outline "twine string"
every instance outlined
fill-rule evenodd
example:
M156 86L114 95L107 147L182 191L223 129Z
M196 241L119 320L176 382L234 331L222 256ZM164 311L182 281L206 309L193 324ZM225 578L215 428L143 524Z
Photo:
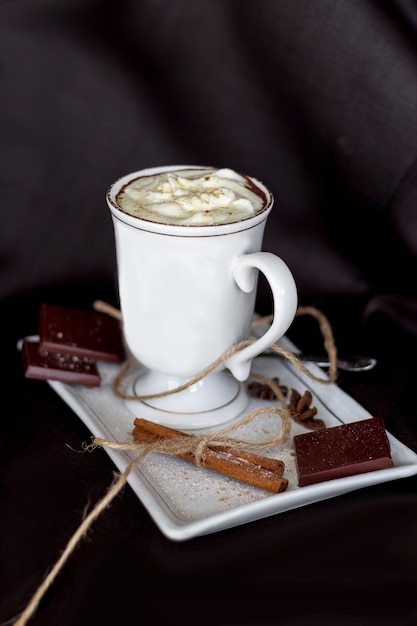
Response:
M281 391L275 383L265 378L272 389L284 402L282 409L275 407L266 407L260 408L245 416L238 421L212 434L199 436L193 435L171 439L160 439L153 443L121 443L109 441L101 438L94 438L90 444L82 446L85 451L91 451L98 447L106 447L110 449L121 451L132 451L137 453L123 471L117 475L114 481L103 498L98 502L78 527L68 542L60 557L38 588L23 612L12 626L25 626L38 608L40 602L65 564L77 545L93 523L110 504L127 482L130 474L139 462L151 453L159 453L171 455L183 454L190 452L195 455L196 465L201 465L204 458L204 452L207 447L229 446L241 449L265 450L273 448L286 442L290 433L291 425L291 418ZM261 443L241 441L225 436L232 431L265 413L280 415L281 421L281 426L276 435L269 440Z
M329 364L328 383L335 382L337 375L337 349L332 328L326 316L318 309L312 306L304 306L306 307L298 306L296 313L297 316L308 315L312 316L318 321L320 330L322 335L325 349L329 358Z
M123 380L132 367L136 364L136 359L129 359L116 376L112 384L112 389L116 396L125 400L139 400L139 401L163 397L175 394L185 390L201 380L213 371L237 351L256 341L254 340L244 340L228 349L225 353L206 368L183 384L169 390L152 394L142 395L129 395L122 391L121 386Z
M329 360L329 371L325 377L318 376L310 371L295 354L276 344L271 345L270 349L279 355L288 360L312 380L326 385L334 383L337 378L337 350L331 326L325 315L314 307L297 307L296 315L310 315L318 321L324 344ZM141 401L169 396L185 390L201 380L221 365L236 352L256 342L258 339L246 339L232 346L217 359L207 367L188 381L172 389L152 394L139 395L126 393L123 389L123 382L126 376L136 363L136 359L128 359L112 382L112 389L115 395L121 399ZM254 325L258 326L273 320L273 315L257 319ZM100 300L100 311L106 311L105 307ZM108 313L113 314L112 309L109 309Z
M127 466L123 472L118 475L103 498L99 501L85 518L71 537L57 562L51 569L32 597L28 605L18 618L13 624L13 626L26 626L29 620L34 614L44 596L76 547L82 538L94 522L109 505L126 483L129 475L132 470L147 453L151 452L152 444L150 444L147 450L142 450Z
M282 407L263 407L245 416L240 420L210 435L181 437L174 439L162 439L150 444L112 442L101 438L94 438L91 444L84 446L84 450L90 451L98 447L105 447L116 450L137 453L122 472L116 475L107 492L84 519L70 538L60 557L39 586L25 609L12 626L25 626L37 610L39 604L76 547L93 523L110 504L125 485L131 472L146 455L153 452L175 455L181 453L192 452L195 456L196 464L200 465L204 457L204 451L209 446L230 446L241 449L265 450L274 448L286 442L289 436L291 427L291 419L284 395L278 385L271 380L255 372L251 372L251 376L270 386ZM271 347L274 351L291 361L297 368L314 380L323 384L329 384L335 381L337 376L336 349L330 324L322 313L313 307L298 307L296 315L311 315L318 320L330 362L329 372L326 378L317 377L308 370L295 355L275 344ZM115 394L124 399L147 399L179 393L200 380L214 370L238 350L254 342L256 340L245 340L231 347L218 359L186 383L172 390L145 396L129 396L121 390L122 382L132 366L132 361L128 360L114 379L112 387ZM281 427L272 439L260 443L241 441L228 437L229 433L265 413L277 414L281 419ZM121 312L100 301L96 301L94 305L96 309L107 313L121 320ZM272 320L272 315L257 321L257 325Z

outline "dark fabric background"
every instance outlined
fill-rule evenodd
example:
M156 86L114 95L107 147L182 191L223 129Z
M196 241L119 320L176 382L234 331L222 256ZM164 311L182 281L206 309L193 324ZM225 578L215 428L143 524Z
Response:
M417 214L417 4L412 0L373 1L367 0L274 0L246 1L140 0L18 0L0 3L0 116L1 160L0 297L4 298L31 288L72 280L114 280L115 266L111 221L104 198L108 186L120 175L148 166L167 164L210 164L235 168L262 179L275 194L275 208L267 227L264 248L280 254L293 270L302 299L311 301L324 294L399 296L404 302L416 296ZM267 303L267 293L260 292L260 306Z
M102 449L91 455L74 453L91 434L45 382L25 379L16 343L21 336L37 332L37 312L43 301L87 308L96 297L118 304L112 223L104 198L108 187L119 176L144 167L168 164L227 166L258 177L273 190L276 204L267 224L263 249L278 253L294 272L301 304L318 306L330 318L340 352L368 352L378 359L378 367L365 374L341 374L338 384L375 415L382 415L390 432L417 453L417 419L415 389L417 330L417 2L409 0L0 0L0 314L4 333L0 441L0 624L17 617L58 557L88 508L104 495L113 478L114 467ZM211 626L414 626L417 622L417 482L415 477L377 486L179 545L164 538L129 487L116 499L83 540L45 598L29 626L158 626L181 622ZM289 333L301 347L316 343L311 333L296 323ZM269 294L261 278L257 309L269 314Z

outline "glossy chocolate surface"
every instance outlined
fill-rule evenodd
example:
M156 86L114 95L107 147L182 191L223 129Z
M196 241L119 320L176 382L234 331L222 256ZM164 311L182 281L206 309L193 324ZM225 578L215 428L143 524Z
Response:
M47 351L39 348L39 342L25 341L22 344L22 356L25 377L44 380L54 380L72 384L77 384L96 387L101 385L101 381L100 376L95 361L86 357L82 357L57 352Z
M52 351L115 363L124 361L125 353L120 321L105 314L94 311L88 311L47 304L45 303L40 307L39 322L40 348L45 350Z
M390 445L385 429L383 419L379 417L375 417L368 419L334 427L321 431L317 431L301 434L294 437L298 483L300 487L328 480L391 467L393 466L390 450Z

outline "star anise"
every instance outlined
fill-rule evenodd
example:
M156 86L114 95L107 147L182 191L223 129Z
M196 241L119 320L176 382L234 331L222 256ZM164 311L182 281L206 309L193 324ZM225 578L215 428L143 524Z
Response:
M311 404L313 399L312 394L309 390L305 390L302 396L296 389L292 388L290 390L290 396L288 406L289 411L293 419L307 428L313 430L322 430L326 428L324 421L315 417L317 413L317 408L311 406Z
M247 386L249 396L255 398L270 401L276 400L276 395L272 389L268 384L257 381L251 381ZM278 377L273 377L271 380L274 384L278 386L285 397L288 392L288 387L284 385L280 385Z

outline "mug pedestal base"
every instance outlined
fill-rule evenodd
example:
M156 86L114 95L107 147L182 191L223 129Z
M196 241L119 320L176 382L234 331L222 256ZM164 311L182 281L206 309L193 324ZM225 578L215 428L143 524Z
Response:
M248 404L248 397L245 385L239 382L227 371L214 372L206 376L201 380L180 392L157 398L139 400L139 397L154 394L165 393L187 383L188 379L181 378L146 369L143 373L139 374L133 382L133 394L138 396L138 400L125 400L128 410L136 417L143 418L169 427L187 430L213 427L228 422L240 414Z

